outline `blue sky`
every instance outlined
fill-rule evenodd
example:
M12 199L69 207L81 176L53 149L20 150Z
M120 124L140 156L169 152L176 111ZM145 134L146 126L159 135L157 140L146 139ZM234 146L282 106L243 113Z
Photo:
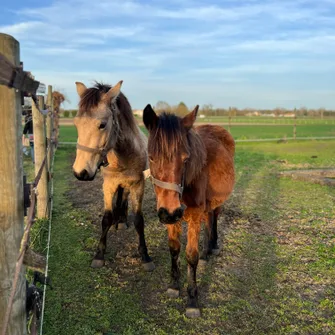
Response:
M235 106L239 107L272 108L279 106L289 108L304 106L311 108L325 107L335 109L335 0L244 0L165 0L118 0L67 0L49 1L27 0L12 1L6 0L0 13L0 31L10 34L20 41L21 57L27 70L31 71L37 79L64 92L70 100L66 107L76 107L78 101L74 81L82 81L88 86L95 80L113 84L124 79L123 90L134 108L142 108L148 103L155 104L159 99L175 105L183 100L189 107L210 103L217 107Z

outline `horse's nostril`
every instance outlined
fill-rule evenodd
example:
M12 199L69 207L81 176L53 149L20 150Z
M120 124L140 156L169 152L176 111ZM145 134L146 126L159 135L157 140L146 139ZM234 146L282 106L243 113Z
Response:
M89 180L90 178L88 171L85 169L83 170L79 173L78 173L74 171L74 174L77 179L80 180L84 181L85 180Z
M174 216L179 219L183 216L184 210L184 209L180 207L181 208L176 209L174 213Z
M184 210L181 207L174 210L173 214L170 214L167 209L163 208L160 208L158 211L158 216L160 220L160 222L167 224L170 224L175 223L181 219L183 215Z
M160 208L158 211L158 216L160 220L160 222L165 223L167 222L169 215L168 211L164 208Z

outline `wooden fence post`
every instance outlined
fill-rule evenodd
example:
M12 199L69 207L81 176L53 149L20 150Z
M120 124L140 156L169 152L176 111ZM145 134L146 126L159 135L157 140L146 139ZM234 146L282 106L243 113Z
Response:
M53 133L53 112L54 114L53 106L52 87L51 85L48 85L48 89L47 104L49 109L49 113L47 117L47 129L48 147L50 144L50 147L48 157L48 166L50 170L53 154L53 146L51 142Z
M297 116L296 107L294 110L294 125L293 136L295 141L296 139L296 134L297 132L296 133L297 128L296 130L297 126Z
M0 329L2 329L7 306L12 286L17 259L20 251L20 246L24 228L23 187L22 138L22 117L21 92L0 85L0 113L1 117L0 128L0 174L1 178L0 197ZM25 271L23 267L17 284L17 288L6 334L9 335L26 334L26 319L25 310L26 288ZM19 42L15 40L12 36L0 33L0 53L16 66L20 66L20 57Z
M35 175L37 175L46 154L46 145L45 122L45 117L39 111L36 106L34 102L32 102L33 127L34 139ZM48 195L47 172L47 167L45 166L42 173L41 179L37 187L37 218L43 218L47 217ZM39 103L40 109L45 107L44 106L43 96L38 96Z

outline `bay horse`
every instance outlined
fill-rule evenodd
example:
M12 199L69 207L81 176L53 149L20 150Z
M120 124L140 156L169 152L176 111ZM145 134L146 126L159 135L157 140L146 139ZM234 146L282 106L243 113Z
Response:
M166 225L168 233L168 243L170 251L172 264L171 269L171 283L166 293L171 297L178 297L180 289L180 272L178 259L180 251L181 222L186 221L188 229L187 236L186 256L188 264L188 272L187 276L188 286L187 290L188 296L186 311L186 316L192 318L201 316L198 301L198 292L196 280L196 272L199 259L198 247L201 222L205 221L205 229L204 244L200 259L207 260L209 254L219 254L217 227L217 223L221 205L227 200L233 189L235 180L234 163L235 142L229 132L220 126L208 125L193 126L196 119L199 106L182 118L170 113L163 113L157 116L150 104L145 107L143 114L143 121L149 132L148 145L148 151L151 177L156 195L157 205L157 211L160 222Z
M102 231L97 252L91 264L92 268L101 268L104 264L104 257L106 246L107 233L112 225L118 225L127 221L128 207L128 197L130 197L134 218L134 225L139 237L139 244L138 248L144 269L151 272L155 267L148 253L144 233L144 221L142 213L142 205L144 190L144 182L143 171L147 166L147 142L146 138L137 125L130 105L126 97L121 91L122 80L113 86L97 83L94 87L88 88L81 82L76 82L77 91L80 98L78 115L73 119L78 133L76 157L73 167L73 171L76 178L83 181L93 180L98 170L102 167L104 202L104 214L101 225Z

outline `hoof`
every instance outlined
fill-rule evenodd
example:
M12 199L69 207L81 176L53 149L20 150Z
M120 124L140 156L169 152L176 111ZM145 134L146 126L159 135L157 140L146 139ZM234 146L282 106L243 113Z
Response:
M126 222L122 222L124 223L118 223L117 228L117 230L124 230L128 229L128 226Z
M201 316L200 309L198 308L186 308L186 316L189 318L197 318Z
M214 249L212 249L212 254L216 256L219 255L220 251L220 249L218 248Z
M100 268L104 266L105 262L104 260L98 259L93 259L92 264L91 262L91 267L94 268Z
M154 270L155 268L155 266L153 262L152 261L147 263L142 263L142 265L145 271L150 272Z
M168 297L171 298L178 298L179 296L179 290L171 288L168 288L167 293Z

